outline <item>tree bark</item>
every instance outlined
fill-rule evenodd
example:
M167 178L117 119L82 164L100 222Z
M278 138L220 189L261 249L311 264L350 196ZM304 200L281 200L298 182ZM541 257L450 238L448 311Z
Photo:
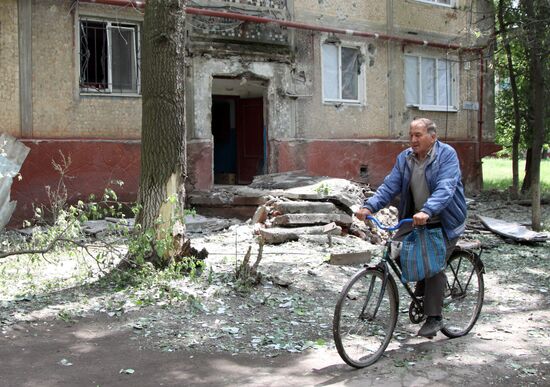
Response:
M543 64L541 55L544 51L543 45L545 26L543 15L543 6L542 2L534 0L524 0L523 4L525 8L527 19L526 29L531 43L529 47L529 54L528 59L529 63L530 85L530 100L532 108L532 125L533 129L531 163L531 189L532 211L532 228L537 231L541 231L541 202L540 179L540 170L542 147L544 139L544 115L545 111L544 94L544 83Z
M513 175L512 190L512 198L517 199L519 195L519 147L521 128L521 120L519 102L518 89L516 79L516 74L512 59L513 57L508 38L507 26L504 17L504 0L499 0L498 5L498 18L500 30L502 38L503 46L505 50L507 59L507 64L512 92L514 115L514 131L512 141L512 171Z
M529 147L526 151L526 161L524 171L525 173L521 189L521 193L524 194L530 191L531 187L531 178L532 170L531 166L532 162L532 148L530 145Z
M185 0L147 0L144 16L141 71L142 77L142 111L141 168L140 185L138 195L138 202L142 207L137 219L142 231L154 228L158 233L173 232L166 229L173 223L173 219L182 219L185 200L185 180L187 176L186 153L185 102L184 86L185 78Z

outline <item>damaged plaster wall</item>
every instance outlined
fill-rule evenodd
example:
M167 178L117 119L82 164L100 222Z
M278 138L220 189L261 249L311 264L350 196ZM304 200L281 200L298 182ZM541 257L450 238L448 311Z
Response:
M14 136L19 135L20 131L19 88L19 64L18 23L17 0L4 0L0 2L0 118L0 133L8 133Z
M275 171L305 169L312 173L364 180L378 185L392 165L396 154L407 147L409 124L414 117L423 116L433 119L438 124L440 137L451 142L461 156L466 183L476 183L478 172L474 159L479 128L480 80L480 53L440 49L404 43L343 35L334 36L312 31L296 30L295 35L295 59L293 63L292 82L295 89L296 137L294 141L276 142L272 148L277 151ZM460 0L452 7L413 0L390 0L384 1L344 2L333 0L310 0L295 3L294 12L296 20L306 22L314 20L316 24L363 31L386 33L412 39L479 47L487 43L490 34L478 35L479 31L492 31L490 1L480 0L466 3ZM455 111L438 111L426 106L424 110L405 104L405 54L446 59L455 66ZM327 38L361 48L365 93L366 100L353 104L323 102L322 67L322 41ZM484 77L483 124L484 140L494 141L494 102L492 96L492 75L485 62Z
M314 21L322 25L326 23L332 25L336 25L340 23L344 23L351 29L360 29L380 27L384 26L386 19L386 2L377 0L303 0L294 2L294 7L296 20L310 23Z
M464 33L464 28L467 24L469 15L466 11L466 1L462 0L457 0L457 6L452 7L414 0L405 0L401 1L393 0L388 0L391 4L393 14L394 26L397 31L401 31L405 33L414 32L421 36L438 35L442 37L452 38ZM473 2L468 1L469 4Z
M301 94L311 95L311 98L299 98L296 103L297 118L296 125L299 139L357 139L388 136L387 119L388 113L387 64L386 47L384 43L370 39L347 36L337 36L343 44L357 45L361 50L364 60L361 70L364 74L362 103L358 105L323 103L322 86L321 44L329 35L296 30L295 37L297 51L296 64L304 72L307 83ZM335 0L308 0L294 3L295 20L322 25L325 23L343 28L365 31L384 31L386 22L386 3L374 0L360 1L353 0L344 2Z
M384 44L363 38L342 37L341 41L346 44L357 45L365 59L361 69L365 76L363 86L363 103L356 105L323 102L322 83L321 44L327 38L327 34L317 34L313 36L307 33L296 33L296 40L303 49L298 51L297 62L306 67L305 72L307 78L311 79L310 86L308 92L313 97L309 98L298 98L297 103L297 127L300 131L300 137L306 139L357 139L388 135L387 120L388 111L387 78L387 65Z
M382 137L408 142L408 126L413 117L425 116L434 120L440 129L441 138L456 141L477 141L478 132L479 109L470 107L479 102L479 55L475 53L459 53L455 50L446 50L347 36L337 36L343 43L360 46L365 58L365 73L366 103L360 105L323 103L322 94L321 44L326 34L297 31L295 37L297 50L296 66L306 75L302 94L311 94L311 98L297 98L296 137L307 140L345 139L356 140L367 140ZM295 3L296 20L331 21L331 25L357 30L383 33L389 31L393 34L416 39L466 45L483 45L488 37L476 35L478 30L490 30L490 6L486 0L481 0L465 4L460 0L454 8L415 0L376 2L351 2L351 6L344 7L340 1L322 0L312 0ZM405 85L404 54L446 58L456 64L458 75L455 82L458 112L449 112L422 110L406 106L404 93ZM484 80L484 140L494 140L494 122L491 72L485 69Z
M79 88L79 61L77 33L78 29L78 15L107 17L113 20L142 20L142 15L132 8L108 7L84 4L78 6L75 13L71 12L71 1L42 0L33 4L32 15L33 31L33 118L34 124L33 133L34 137L128 138L137 140L140 136L141 120L141 98L133 96L81 95Z
M455 50L446 51L427 47L394 45L392 49L392 58L390 66L392 90L400 90L404 88L404 67L403 54L421 55L447 58L451 61L457 63L458 72L457 87L457 98L458 112L423 111L406 106L403 93L394 93L394 103L390 118L393 136L397 138L407 139L409 122L416 116L425 116L434 120L438 126L440 138L461 141L477 141L478 132L479 110L464 107L470 103L479 103L479 75L480 69L478 53L459 53ZM479 31L490 31L492 27L492 4L486 0L467 2L458 0L455 7L437 6L415 0L406 0L406 6L397 1L390 0L392 9L393 30L398 34L432 41L451 42L455 44L483 46L490 37L486 34L478 35ZM494 117L491 113L494 105L492 71L488 72L485 67L483 108L485 116L490 118L484 120L483 130L485 140L494 141Z
M478 102L478 91L479 75L478 68L479 56L470 54L461 56L452 50L446 54L440 50L415 46L408 46L404 49L397 47L393 47L394 53L390 72L394 75L389 79L394 90L404 90L405 79L403 54L408 54L432 57L442 57L457 65L458 71L458 76L456 80L458 112L425 111L412 107L407 107L404 92L394 92L393 127L393 136L408 141L409 125L414 117L423 116L430 118L437 124L439 139L447 140L475 141L477 134L478 111L461 109L465 101Z

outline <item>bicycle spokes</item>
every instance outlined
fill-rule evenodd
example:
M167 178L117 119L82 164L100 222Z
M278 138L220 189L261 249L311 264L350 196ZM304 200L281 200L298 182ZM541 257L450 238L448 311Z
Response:
M452 299L462 298L466 296L472 278L476 271L476 267L470 264L466 269L463 265L463 261L468 259L465 257L459 256L456 263L452 262L449 262L448 267L452 273L452 284L449 284L449 278L447 278L447 287L448 293ZM461 266L466 273L470 273L465 277L461 271Z
M355 275L345 287L341 294L336 307L333 328L335 343L340 354L347 363L355 367L363 367L371 364L379 358L390 341L397 319L397 306L395 282L391 280L386 280L383 272L372 268L367 268Z
M379 277L373 276L370 278L370 282L367 294L364 300L363 308L362 309L359 318L371 321L375 319L383 298L383 294L385 289L385 280L381 281ZM369 303L374 304L374 308L369 312ZM378 285L376 290L375 298L373 295L376 285ZM378 280L379 284L375 284Z
M444 327L441 331L449 337L458 337L467 334L473 327L478 317L481 310L484 294L484 285L482 271L476 263L475 258L472 254L462 253L454 254L450 259L445 272L447 277L447 282L443 309Z

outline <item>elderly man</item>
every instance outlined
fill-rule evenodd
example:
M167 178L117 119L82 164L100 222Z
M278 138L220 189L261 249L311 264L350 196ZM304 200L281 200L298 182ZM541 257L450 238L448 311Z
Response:
M392 170L373 196L365 201L364 205L355 215L362 220L389 204L394 197L400 194L399 219L413 217L412 227L409 223L399 229L393 240L400 240L416 226L441 227L445 238L448 258L465 228L466 206L459 162L456 151L450 146L437 140L436 126L434 122L426 118L414 119L410 125L410 141L411 147L400 153ZM418 333L419 336L433 338L442 327L442 313L446 276L443 271L416 284L415 295L424 297L424 312L428 318Z

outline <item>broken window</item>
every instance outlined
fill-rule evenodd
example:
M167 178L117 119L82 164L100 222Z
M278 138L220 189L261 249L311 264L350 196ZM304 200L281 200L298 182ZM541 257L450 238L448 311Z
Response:
M90 19L80 19L80 88L82 92L121 93L127 93L136 94L140 92L139 87L139 26L136 24L94 20Z
M405 98L407 106L414 106L422 110L457 110L456 105L456 65L450 61L446 59L409 55L405 55Z
M326 103L335 101L357 103L360 101L361 60L360 62L361 54L360 49L356 47L347 47L337 43L326 43L322 45L322 55L323 75L322 79L323 83L323 99Z

